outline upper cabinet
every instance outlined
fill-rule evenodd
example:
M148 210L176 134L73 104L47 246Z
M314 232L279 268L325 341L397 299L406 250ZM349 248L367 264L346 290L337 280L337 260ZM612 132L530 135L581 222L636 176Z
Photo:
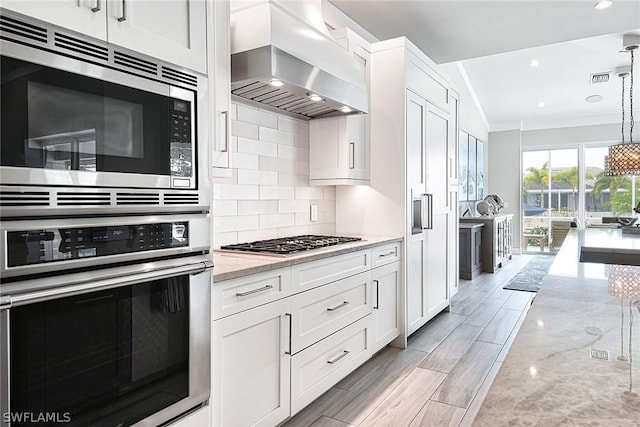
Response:
M369 127L369 115L347 115L349 116L315 119L310 122L310 181L312 185L356 185L369 184L370 176ZM360 66L369 91L369 64L370 58L369 43L351 30L345 28L332 31L332 35L352 56Z
M212 163L214 176L220 177L227 176L230 172L230 146L231 130L230 125L231 121L230 78L230 5L228 1L214 1L209 4L208 10L209 46L208 56L209 60L209 81L211 86L210 97L212 115L213 139L213 156Z
M334 117L311 120L310 125L310 180L313 185L361 184L369 184L369 159L368 142L366 137L367 119L363 114L341 117Z
M207 54L205 0L169 0L158 2L138 0L65 0L37 2L20 0L6 0L2 2L3 7L110 43L202 73L207 73Z

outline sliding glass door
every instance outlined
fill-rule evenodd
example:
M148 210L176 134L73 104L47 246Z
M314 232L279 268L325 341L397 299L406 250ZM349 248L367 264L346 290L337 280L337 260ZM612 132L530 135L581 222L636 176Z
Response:
M620 218L632 217L632 209L640 200L640 186L636 181L636 177L621 176L613 177L604 175L604 158L608 150L607 146L579 145L574 148L527 150L522 152L522 212L523 224L522 247L525 252L556 252L560 247L572 223L589 227L607 226L611 222L615 223Z
M578 217L580 204L579 185L578 150L573 149L524 151L522 159L523 169L523 181L522 193L523 234L522 239L524 251L554 252L560 247L570 226L571 220Z

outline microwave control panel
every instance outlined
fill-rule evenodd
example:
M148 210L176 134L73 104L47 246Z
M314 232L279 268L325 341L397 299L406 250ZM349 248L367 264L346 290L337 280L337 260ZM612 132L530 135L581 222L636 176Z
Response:
M192 132L192 126L191 107L189 102L183 100L171 99L172 106L170 114L170 161L171 175L173 178L173 186L183 186L187 187L191 185L191 178L193 178L193 163Z
M129 225L39 229L35 230L13 231L7 233L7 267L13 267L78 259L183 247L189 246L188 221Z

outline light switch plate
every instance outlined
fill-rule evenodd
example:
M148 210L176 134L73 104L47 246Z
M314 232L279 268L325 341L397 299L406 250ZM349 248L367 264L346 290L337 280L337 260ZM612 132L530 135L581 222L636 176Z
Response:
M316 205L312 204L311 206L310 204L310 221L314 222L317 221L318 221L318 205Z

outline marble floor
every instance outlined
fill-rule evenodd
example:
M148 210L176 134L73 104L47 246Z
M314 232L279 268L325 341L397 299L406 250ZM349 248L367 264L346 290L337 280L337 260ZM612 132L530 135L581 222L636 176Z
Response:
M453 298L450 312L443 312L411 336L406 350L387 347L287 422L282 427L333 427L366 426L410 427L471 426L483 400L521 324L535 294L527 292L504 290L503 286L531 259L532 255L519 255L494 274L483 274L472 281L460 280L459 291Z

